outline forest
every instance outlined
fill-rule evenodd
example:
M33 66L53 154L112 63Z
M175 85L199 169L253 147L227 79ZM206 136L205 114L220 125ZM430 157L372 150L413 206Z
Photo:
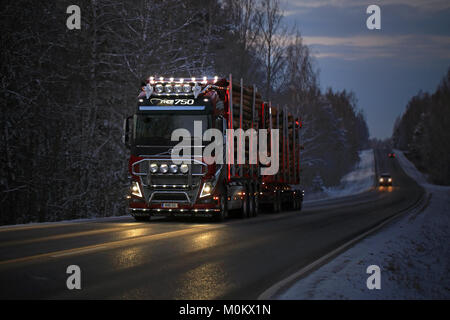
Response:
M302 118L301 141L304 147L301 157L302 185L307 192L336 184L358 162L358 151L368 147L369 133L364 116L353 92L321 89L318 67L308 46L304 44L300 30L285 23L279 0L139 0L135 1L107 0L80 0L76 3L81 9L81 30L69 30L66 26L67 8L73 2L40 0L33 1L17 0L3 4L0 8L1 77L0 94L1 105L0 176L0 225L119 215L125 215L125 196L129 187L127 167L129 151L121 143L123 119L133 112L141 81L152 75L175 76L227 76L231 73L234 79L243 78L245 83L256 84L265 100L277 105L287 105L290 111ZM424 163L433 159L435 165L427 170L439 180L439 173L449 181L448 160L441 157L442 150L448 150L449 139L443 139L450 117L435 118L440 112L423 112L428 108L448 108L448 74L439 89L431 96L423 95L413 98L407 111L396 127L396 144L411 151Z
M404 151L408 158L415 164L418 169L427 174L430 182L435 184L446 185L450 185L450 79L450 67L433 94L421 92L411 98L407 105L404 114L396 120L392 140L393 146Z

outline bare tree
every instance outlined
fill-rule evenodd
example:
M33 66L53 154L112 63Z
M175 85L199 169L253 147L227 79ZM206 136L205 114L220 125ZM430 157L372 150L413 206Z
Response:
M279 0L261 0L261 1L257 9L257 22L260 33L258 39L260 51L263 58L266 78L265 85L265 97L269 100L271 99L273 90L277 87L280 81L280 74L285 63L285 49L288 43L288 30L286 26L282 24L283 14L280 9Z

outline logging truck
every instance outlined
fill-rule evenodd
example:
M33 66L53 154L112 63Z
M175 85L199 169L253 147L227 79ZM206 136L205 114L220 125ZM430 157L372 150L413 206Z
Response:
M275 213L285 209L301 210L304 192L300 189L300 153L299 132L302 122L287 111L287 107L276 107L264 101L255 86L245 86L242 79L236 84L231 75L227 78L178 78L150 77L142 84L135 113L124 120L123 141L130 150L128 167L131 183L127 196L129 213L138 221L147 220L154 216L190 216L209 217L219 221L226 219L230 213L244 218L256 216L264 206Z

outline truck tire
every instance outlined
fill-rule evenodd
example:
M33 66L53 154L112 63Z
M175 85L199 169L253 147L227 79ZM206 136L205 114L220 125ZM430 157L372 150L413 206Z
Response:
M248 192L248 188L244 188L244 198L242 201L241 214L241 218L245 219L249 217L249 207L248 198L249 200Z
M253 187L250 186L248 190L249 194L248 201L248 211L249 217L254 217L255 215L255 211L254 202L255 197Z
M226 195L222 195L220 198L220 212L215 216L215 220L218 222L221 222L225 220L228 216L228 210L227 197Z
M279 213L281 210L281 199L279 191L276 191L275 198L273 202L272 212L275 213Z
M254 211L253 216L257 217L256 216L259 214L259 194L257 189L254 190L254 195L253 199L254 203Z

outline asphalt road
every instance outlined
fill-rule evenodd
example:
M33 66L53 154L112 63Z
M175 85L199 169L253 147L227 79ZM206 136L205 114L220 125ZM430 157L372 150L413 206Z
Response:
M108 219L95 221L49 224L0 228L0 299L26 299L255 299L267 288L386 219L413 206L424 192L415 182L405 175L395 159L388 158L386 151L376 150L377 172L391 172L395 186L388 188L375 188L359 195L311 203L300 212L287 212L279 214L264 214L248 220L232 219L224 223L213 223L200 220L192 221L172 221L165 219L142 223L134 222L133 218ZM81 290L68 290L66 286L66 270L69 265L78 265L81 269Z

